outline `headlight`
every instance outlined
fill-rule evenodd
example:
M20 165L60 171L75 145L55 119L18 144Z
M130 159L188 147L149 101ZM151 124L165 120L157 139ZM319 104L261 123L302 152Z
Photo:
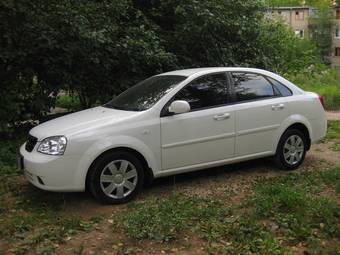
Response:
M54 137L49 137L44 139L40 144L37 150L42 153L52 155L60 155L64 154L65 148L66 150L67 141L66 137L62 136L52 136Z

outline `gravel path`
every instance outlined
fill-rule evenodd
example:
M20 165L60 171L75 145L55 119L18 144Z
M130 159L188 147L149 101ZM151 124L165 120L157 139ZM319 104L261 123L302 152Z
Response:
M328 111L326 113L328 121L329 120L340 120L340 111Z

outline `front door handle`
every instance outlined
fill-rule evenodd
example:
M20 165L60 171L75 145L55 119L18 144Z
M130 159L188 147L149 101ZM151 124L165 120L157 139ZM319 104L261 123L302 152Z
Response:
M275 111L284 109L284 104L275 104L277 105L273 105L272 104L271 109Z
M228 113L222 113L224 114L219 114L214 116L214 118L213 116L214 120L219 121L220 120L224 120L230 118L230 114Z

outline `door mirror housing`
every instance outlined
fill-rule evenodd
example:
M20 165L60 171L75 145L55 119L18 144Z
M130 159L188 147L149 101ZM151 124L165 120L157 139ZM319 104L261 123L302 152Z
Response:
M168 112L171 114L177 114L189 112L191 108L188 102L183 100L176 100L171 103L168 109Z

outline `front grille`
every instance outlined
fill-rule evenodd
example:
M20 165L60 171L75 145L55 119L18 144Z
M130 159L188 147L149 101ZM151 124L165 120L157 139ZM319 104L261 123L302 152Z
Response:
M34 148L38 140L36 137L30 135L29 134L28 139L26 143L25 148L28 152L32 152L32 151Z

